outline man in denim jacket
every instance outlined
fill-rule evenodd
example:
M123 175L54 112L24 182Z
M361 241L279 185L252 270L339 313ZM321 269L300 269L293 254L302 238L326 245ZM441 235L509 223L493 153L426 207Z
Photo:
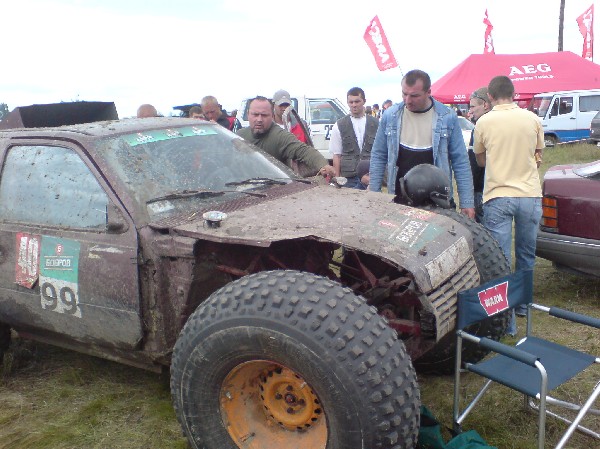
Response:
M381 191L386 163L388 168L387 188L389 193L395 194L399 180L412 167L422 163L434 164L446 173L450 182L454 172L460 203L461 212L473 219L475 215L472 175L467 152L456 113L431 97L431 79L425 71L413 70L406 74L402 80L402 90L403 102L394 105L387 109L382 116L372 149L370 167L370 179L369 190L374 191Z

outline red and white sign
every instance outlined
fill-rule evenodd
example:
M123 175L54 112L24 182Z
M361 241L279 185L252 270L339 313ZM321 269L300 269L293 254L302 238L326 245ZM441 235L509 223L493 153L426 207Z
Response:
M484 17L483 22L486 26L485 34L484 39L485 41L483 54L495 54L492 36L491 33L493 29L493 26L489 20L488 15L487 9L486 8Z
M23 233L16 233L16 251L17 259L15 269L15 279L16 283L23 286L31 289L35 284L39 275L39 262L40 236Z
M478 293L479 300L486 312L488 316L490 316L502 311L507 310L509 307L507 295L508 287L508 281L507 281Z
M377 15L370 22L364 34L364 38L368 45L376 61L379 70L384 71L391 68L397 67L398 65L390 47L386 36Z
M593 23L594 5L592 4L586 11L577 18L577 23L584 40L583 43L582 57L591 61L593 61Z

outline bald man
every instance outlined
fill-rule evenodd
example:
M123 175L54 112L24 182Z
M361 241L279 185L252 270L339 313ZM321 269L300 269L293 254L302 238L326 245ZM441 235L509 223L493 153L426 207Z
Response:
M229 116L226 112L222 110L221 106L218 101L214 96L204 96L201 101L201 107L204 115L207 120L215 122L229 130L234 132L241 127L240 122L235 117Z
M138 108L137 113L137 118L142 118L157 117L159 116L157 111L155 107L150 104L143 104Z

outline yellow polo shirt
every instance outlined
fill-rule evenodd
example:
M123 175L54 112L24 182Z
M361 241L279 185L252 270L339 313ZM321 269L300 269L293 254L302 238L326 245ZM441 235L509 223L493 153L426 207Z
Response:
M499 197L542 197L539 175L534 155L536 149L544 148L544 135L542 126L538 117L530 111L522 109L515 104L501 104L493 107L491 111L479 118L476 124L474 136L474 150L475 154L486 153L486 160L483 197L484 202Z

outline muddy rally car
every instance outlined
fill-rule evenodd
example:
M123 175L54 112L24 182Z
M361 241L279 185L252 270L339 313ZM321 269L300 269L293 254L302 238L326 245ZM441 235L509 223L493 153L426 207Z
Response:
M158 372L170 369L172 398L178 418L192 448L266 448L413 448L418 436L420 399L415 370L442 371L452 370L457 292L508 272L506 261L494 240L478 225L452 211L413 208L392 203L389 195L334 187L299 178L285 166L218 125L180 117L104 121L48 128L14 128L0 131L0 350L7 351L11 335L42 341ZM478 334L497 339L504 333L506 318L495 315L477 329ZM466 346L467 358L474 361L484 355Z

